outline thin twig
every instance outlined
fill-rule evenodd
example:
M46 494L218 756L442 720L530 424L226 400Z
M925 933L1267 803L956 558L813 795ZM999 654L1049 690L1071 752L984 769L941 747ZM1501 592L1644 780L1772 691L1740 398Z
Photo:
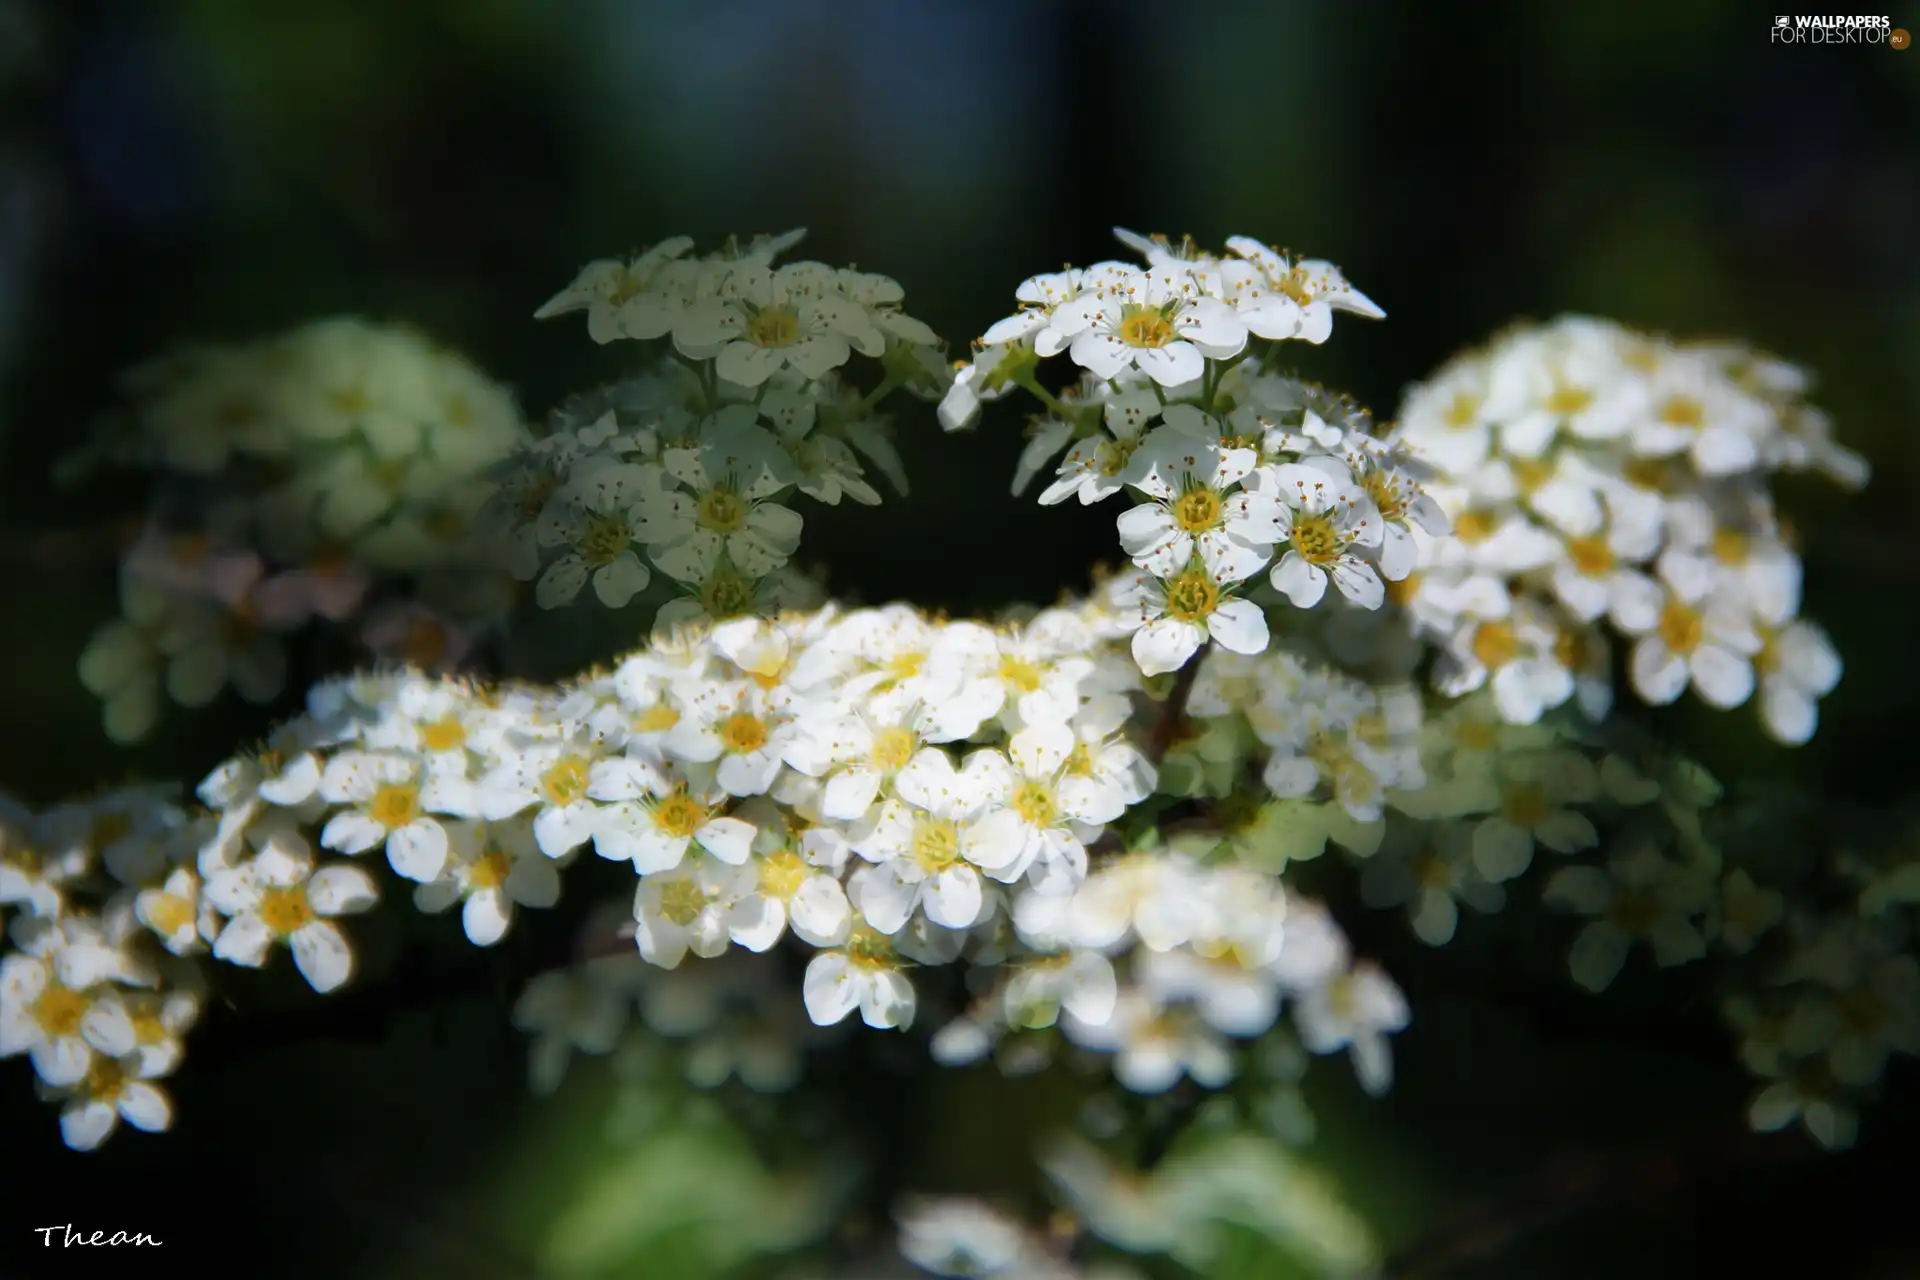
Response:
M1200 668L1210 651L1211 641L1201 647L1178 672L1174 685L1161 707L1159 716L1148 742L1147 757L1156 767L1162 762L1176 740L1185 722L1185 711Z

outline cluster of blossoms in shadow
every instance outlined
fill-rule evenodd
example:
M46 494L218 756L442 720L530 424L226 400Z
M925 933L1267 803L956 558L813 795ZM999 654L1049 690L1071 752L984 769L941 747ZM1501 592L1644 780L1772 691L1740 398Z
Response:
M1891 1054L1920 1051L1911 861L1772 856L1764 808L1732 803L1685 757L1635 738L1614 719L1613 636L1641 701L1759 702L1761 724L1781 743L1805 742L1841 665L1824 632L1799 615L1801 569L1766 482L1783 468L1865 482L1789 365L1742 350L1672 342L1582 318L1511 332L1410 390L1396 427L1280 366L1285 344L1325 342L1335 314L1384 315L1334 268L1236 236L1221 255L1121 232L1143 259L1033 276L957 368L886 277L778 258L794 233L694 257L684 238L588 268L539 314L582 312L595 341L643 343L640 371L569 402L535 435L497 385L405 332L328 322L254 348L198 352L141 374L137 413L96 452L162 473L150 529L122 565L124 610L80 660L116 739L139 738L168 694L197 707L228 683L258 702L281 691L280 637L315 619L359 623L363 645L401 661L313 683L301 710L206 775L192 795L133 787L46 809L0 808L0 901L16 913L0 975L0 1054L28 1054L71 1147L172 1120L163 1082L224 966L290 965L318 993L355 979L355 918L398 896L492 948L528 913L556 908L581 861L633 873L585 928L609 953L532 975L515 1005L537 1093L557 1089L575 1056L605 1057L641 1100L667 1075L703 1090L785 1096L854 1028L923 1033L932 1060L1025 1073L1058 1064L1103 1082L1078 1136L1053 1139L1039 1157L1078 1233L1205 1271L1241 1232L1282 1239L1324 1273L1354 1274L1374 1257L1367 1230L1302 1161L1315 1126L1298 1088L1309 1058L1344 1053L1367 1092L1388 1090L1409 1001L1293 873L1331 850L1353 866L1361 897L1435 948L1521 897L1569 915L1567 974L1600 992L1643 950L1658 969L1707 963L1757 1086L1749 1120L1845 1146ZM1117 524L1127 568L1055 607L952 620L904 604L846 610L791 567L803 527L792 496L869 505L908 487L881 405L897 388L932 402L949 431L1018 390L1040 406L1013 484L1047 504L1130 499ZM479 636L507 630L524 583L537 607L651 608L651 640L557 684L451 672ZM984 1202L903 1201L899 1251L939 1275L1116 1276ZM1145 1169L1124 1154L1146 1107L1202 1096L1209 1123ZM608 1121L631 1141L661 1132L658 1107L635 1100ZM376 601L408 618L414 647L380 643ZM1080 374L1056 391L1037 372L1064 353Z

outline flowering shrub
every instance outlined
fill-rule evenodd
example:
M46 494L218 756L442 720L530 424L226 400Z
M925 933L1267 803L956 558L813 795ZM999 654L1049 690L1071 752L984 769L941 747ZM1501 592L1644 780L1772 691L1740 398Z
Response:
M1344 1054L1366 1092L1386 1092L1410 1002L1292 872L1335 848L1362 894L1434 948L1523 900L1566 914L1567 977L1598 993L1630 964L1707 967L1758 1087L1749 1119L1845 1146L1890 1054L1920 1050L1911 863L1772 854L1763 807L1726 803L1705 771L1614 717L1614 637L1642 702L1758 703L1768 734L1804 743L1841 661L1799 606L1801 568L1766 486L1772 471L1813 468L1855 487L1867 478L1786 364L1732 347L1676 343L1582 318L1512 332L1409 391L1396 427L1284 367L1331 334L1333 315L1384 316L1333 267L1234 237L1223 256L1121 232L1142 258L1030 277L957 369L887 277L779 259L797 232L695 258L683 238L588 268L538 314L582 312L596 342L643 344L636 372L565 404L536 436L494 383L407 333L329 321L256 347L194 353L135 380L135 410L92 454L160 473L151 527L122 564L124 610L79 660L115 739L139 738L168 694L197 707L226 686L268 702L286 678L279 638L302 626L347 624L383 664L314 681L300 710L181 795L125 788L48 809L0 808L0 898L15 914L0 977L0 1055L27 1054L72 1148L172 1122L164 1081L227 967L287 966L321 994L354 982L359 920L400 898L490 948L584 880L579 863L633 869L579 961L530 974L516 1007L537 1093L556 1089L576 1055L611 1057L619 1074L786 1094L853 1028L926 1031L929 1059L1027 1073L1057 1061L1118 1086L1039 1155L1073 1227L1051 1235L968 1199L902 1202L900 1250L939 1275L1095 1276L1062 1247L1079 1234L1215 1275L1264 1239L1329 1275L1364 1271L1378 1250L1357 1218L1303 1163L1314 1125L1296 1086L1308 1058ZM871 505L908 487L880 405L904 388L958 431L1018 390L1040 406L1012 486L1048 505L1127 497L1117 536L1130 567L1051 607L955 620L903 604L847 609L790 566L804 528L795 497ZM516 627L523 583L537 609L646 610L651 637L558 684L516 679L482 641ZM1181 1135L1135 1169L1113 1138L1145 1127L1174 1098ZM778 1251L811 1238L773 1225L726 1248ZM660 1134L657 1115L615 1115L627 1136ZM1079 373L1050 390L1041 366L1064 353Z

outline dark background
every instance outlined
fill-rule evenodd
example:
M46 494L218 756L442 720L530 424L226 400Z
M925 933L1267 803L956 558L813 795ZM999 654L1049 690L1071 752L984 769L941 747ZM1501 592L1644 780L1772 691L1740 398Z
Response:
M707 246L726 234L810 227L800 254L890 273L954 351L1010 308L1022 276L1118 254L1107 229L1252 235L1338 261L1391 319L1343 322L1300 366L1390 415L1403 386L1511 320L1581 310L1680 335L1736 335L1812 367L1843 440L1873 460L1874 483L1857 497L1783 481L1780 500L1806 538L1807 613L1826 622L1849 666L1811 747L1774 749L1748 715L1687 708L1647 720L1730 778L1795 780L1833 806L1884 805L1887 840L1910 838L1899 808L1912 786L1920 479L1920 52L1769 44L1770 11L1712 0L1551 5L1014 3L1010 0L715 0L695 6L587 0L195 0L79 5L0 0L0 551L10 581L0 659L0 782L35 802L132 776L195 778L266 721L236 708L175 720L138 752L111 749L72 660L114 605L111 553L91 533L138 508L137 485L54 494L45 474L113 400L120 369L183 340L245 341L327 313L413 321L515 386L529 415L619 370L620 351L593 347L576 318L535 325L530 313L584 263L685 231ZM1455 1221L1475 1194L1570 1209L1457 1273L1494 1277L1773 1274L1920 1276L1894 1239L1915 1185L1912 1105L1869 1112L1860 1151L1825 1160L1698 1156L1687 1134L1735 1127L1745 1088L1704 1004L1685 1010L1678 983L1627 985L1656 1012L1645 1027L1543 984L1508 981L1509 959L1470 938L1441 954L1404 944L1396 921L1353 922L1415 997L1395 1094L1366 1104L1324 1067L1329 1161L1396 1247ZM518 1042L482 1000L429 1052L411 1015L353 1047L311 1042L185 1064L173 1135L116 1137L99 1156L68 1155L19 1062L7 1064L6 1156L30 1187L33 1225L85 1216L194 1239L207 1265L294 1275L288 1249L237 1243L261 1237L321 1250L314 1274L357 1274L356 1248L403 1266L423 1196L473 1233L475 1162L527 1126ZM1005 491L1020 444L1017 413L1002 407L975 434L947 437L911 406L899 426L914 496L876 509L807 507L808 544L845 596L976 609L1083 585L1087 563L1111 553L1111 510L1042 509ZM917 1157L921 1183L995 1166L975 1151L932 1144ZM6 1211L0 1248L27 1275L70 1273L11 1247L29 1227ZM942 1132L907 1096L904 1129Z

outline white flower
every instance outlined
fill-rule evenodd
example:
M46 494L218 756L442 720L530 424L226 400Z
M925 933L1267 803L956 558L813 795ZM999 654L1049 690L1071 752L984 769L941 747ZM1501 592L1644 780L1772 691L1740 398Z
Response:
M200 879L191 868L179 867L171 871L160 887L141 890L135 897L135 914L139 921L154 932L168 951L176 955L196 954L205 950L218 931L219 915L202 897Z
M509 928L516 905L539 908L551 907L558 901L561 887L558 868L538 847L529 824L518 819L499 823L458 822L447 825L451 855L443 879L419 885L413 893L416 909L435 914L462 903L462 929L477 947L497 944Z
M1103 412L1107 433L1092 435L1076 442L1056 470L1058 478L1038 498L1040 505L1054 505L1076 495L1082 505L1091 505L1115 494L1139 479L1145 467L1133 458L1145 440L1148 427L1161 410L1158 398L1148 392L1122 392L1104 401Z
M742 797L766 794L782 772L785 754L794 746L800 727L791 713L791 698L784 691L764 689L754 680L708 683L682 704L680 721L668 732L664 745L671 757L684 762L714 765L717 784L729 794Z
M64 1144L76 1151L93 1151L113 1133L121 1120L145 1132L162 1132L170 1126L172 1115L169 1097L147 1077L155 1073L144 1070L137 1056L118 1059L98 1056L85 1076L64 1089L50 1090L51 1096L62 1103L60 1126Z
M879 866L856 874L849 893L869 925L885 935L899 932L919 908L935 924L962 930L978 922L989 902L979 873L1014 879L1026 842L1019 815L998 803L1008 790L1006 758L992 752L976 752L959 771L945 751L927 747L895 778L899 799L886 801L871 829L853 842L854 851Z
M264 964L270 946L280 942L292 951L297 968L315 990L324 993L338 988L351 977L353 958L349 940L332 918L367 910L375 904L378 895L372 878L361 868L341 862L318 868L309 849L289 840L273 840L252 859L235 868L214 872L204 889L209 902L228 918L213 945L215 958L251 968Z
M640 964L638 955L630 958L615 957L575 968L551 970L532 978L515 1004L512 1017L515 1027L535 1036L530 1056L531 1088L538 1095L552 1094L560 1084L573 1050L600 1056L611 1052L632 1015L633 997L625 982L629 964Z
M1844 1090L1827 1069L1823 1058L1811 1058L1794 1065L1783 1078L1769 1083L1751 1101L1748 1112L1749 1127L1759 1132L1774 1132L1798 1120L1824 1149L1839 1150L1851 1147L1857 1135L1858 1115L1845 1098Z
M1263 337L1278 339L1296 337L1318 345L1331 335L1332 312L1337 309L1373 319L1385 318L1385 313L1372 300L1352 288L1335 265L1321 260L1303 259L1290 262L1288 257L1248 237L1234 235L1225 241L1229 250L1257 266L1271 291L1238 307L1238 312L1249 329Z
M1115 1053L1113 1073L1119 1083L1135 1093L1156 1094L1170 1090L1185 1075L1206 1088L1219 1088L1234 1076L1234 1061L1225 1044L1192 1010L1183 1007L1165 1008L1141 989L1122 990L1109 1016L1099 1023L1084 1022L1068 1010L1060 1023L1068 1038L1082 1047Z
M1330 577L1346 598L1365 608L1378 608L1384 600L1384 586L1375 568L1358 553L1382 543L1382 522L1370 499L1323 470L1294 463L1255 473L1247 483L1277 499L1278 539L1286 548L1271 575L1271 584L1298 608L1310 608L1320 602Z
M1366 1092L1378 1096L1386 1091L1392 1080L1392 1061L1385 1035L1405 1029L1409 1021L1408 1005L1396 985L1375 965L1364 962L1308 991L1294 1007L1302 1044L1310 1053L1327 1054L1348 1047L1357 1077Z
M755 834L753 826L719 811L727 796L716 786L699 786L686 779L676 778L641 760L623 757L594 764L588 794L606 803L595 822L593 833L596 850L603 857L629 860L642 875L670 870L680 865L691 844L736 867L748 861Z
M1586 755L1574 750L1548 750L1516 753L1501 758L1496 768L1492 813L1476 825L1472 839L1473 865L1488 881L1499 883L1521 875L1531 863L1535 841L1559 853L1572 853L1594 846L1600 840L1591 820L1571 806L1593 802L1599 794L1598 774Z
M634 901L635 934L640 953L650 963L669 969L676 967L690 950L697 956L709 959L724 953L730 942L730 921L735 908L756 886L753 867L725 863L703 852L695 852L673 869L642 876Z
M537 527L538 541L545 546L564 546L567 552L547 567L536 585L536 598L541 608L554 608L571 602L590 578L600 601L609 608L622 608L650 581L650 572L634 549L646 541L647 508L643 505L652 469L627 463L596 468L559 500L548 503Z
M1250 654L1264 651L1270 638L1265 616L1257 605L1244 599L1224 596L1226 585L1213 577L1203 564L1193 563L1172 578L1162 579L1138 571L1118 587L1118 603L1128 611L1127 621L1136 628L1130 649L1142 673L1151 676L1180 669L1209 638L1233 653Z
M1096 287L1058 305L1035 337L1035 351L1044 358L1069 347L1072 360L1101 379L1110 379L1135 366L1161 386L1179 386L1202 377L1207 359L1228 359L1240 353L1247 340L1247 328L1229 305L1204 295L1190 276L1176 270L1121 268L1104 275Z
M65 931L54 928L42 934L41 954L15 953L0 961L0 1058L28 1052L38 1077L48 1085L65 1086L81 1081L96 1062L96 1053L115 1059L134 1050L135 1032L123 1008L104 1000L108 970L90 942L65 940Z
M588 312L588 332L595 342L604 344L627 334L621 315L630 303L648 293L664 265L684 254L694 244L690 238L681 235L659 242L629 262L601 260L587 264L571 284L535 311L535 319L544 319L582 309ZM631 336L660 336L642 331Z
M1693 918L1708 908L1713 882L1694 869L1669 861L1650 845L1638 844L1610 858L1606 870L1590 866L1561 868L1547 883L1542 896L1547 905L1593 917L1574 943L1569 968L1576 982L1592 991L1605 990L1623 965L1631 943L1641 939L1652 947L1657 962L1664 967L1686 963L1705 955L1705 941Z
M1638 637L1629 664L1635 689L1651 704L1662 705L1675 701L1691 683L1704 701L1722 710L1744 704L1756 685L1751 660L1761 647L1759 636L1741 612L1727 600L1709 595L1709 580L1675 581L1671 574L1664 592L1648 580L1636 585L1630 599L1616 606L1615 621L1623 630Z
M905 1028L911 1024L915 1010L915 994L911 983L900 970L903 963L888 937L869 928L856 927L840 949L819 951L809 962L803 984L803 996L809 1016L816 1025L827 1026L839 1023L857 1008L867 1026L878 1029Z
M1249 490L1231 491L1251 471L1258 457L1251 449L1224 449L1171 426L1152 432L1134 463L1144 470L1136 485L1156 501L1133 507L1118 518L1121 544L1136 563L1163 579L1176 575L1192 561L1197 551L1208 572L1221 581L1246 580L1269 560L1273 544L1285 536L1288 525L1271 494ZM1170 423L1174 415L1177 406L1167 411Z
M934 1200L919 1198L903 1203L894 1213L899 1226L899 1251L909 1262L935 1275L953 1277L1029 1276L1041 1260L1027 1258L1033 1246L1019 1225L980 1201L957 1198ZM1016 1263L1024 1268L1015 1273Z
M1833 690L1842 672L1841 660L1823 630L1809 620L1797 619L1776 631L1760 630L1761 647L1752 660L1759 675L1761 720L1777 741L1796 746L1810 740L1817 723L1817 700Z
M467 814L492 822L507 819L538 806L532 829L540 848L550 858L559 858L595 836L602 814L589 789L599 752L594 744L573 738L559 741L536 741L524 745L504 746L499 752L499 763L472 785L473 807Z
M868 356L881 356L886 341L867 310L839 293L833 271L818 262L799 262L775 269L756 263L743 264L728 274L717 297L690 305L673 326L675 347L693 359L711 359L720 378L754 388L785 367L814 380L844 363L855 349Z
M1431 946L1443 946L1454 938L1458 925L1460 902L1482 912L1498 911L1505 903L1505 889L1482 878L1472 865L1470 833L1458 824L1437 825L1416 849L1407 851L1382 849L1368 858L1362 872L1361 887L1364 900L1373 907L1406 906L1409 923L1416 937Z
M818 853L808 848L806 838L771 818L756 831L754 859L748 864L755 875L754 887L735 904L728 923L732 941L757 953L770 949L790 927L794 934L814 947L834 947L845 941L852 926L852 912L845 890L830 868L821 864Z
M652 556L662 570L682 582L700 581L714 572L724 554L727 562L749 577L760 578L783 565L798 547L804 522L792 509L765 500L791 483L791 459L770 434L754 426L713 437L699 448L669 449L664 456L665 469L691 491L692 511L682 512L685 496L662 491L646 495L642 510L665 529L675 516L667 513L668 505L686 521L684 533L670 543L653 538Z
M344 751L328 762L318 791L329 803L348 806L330 817L320 835L322 846L349 854L359 854L383 843L395 872L422 884L438 878L446 864L448 848L445 828L436 814L470 813L474 797L459 779L426 771L416 759L394 753Z

